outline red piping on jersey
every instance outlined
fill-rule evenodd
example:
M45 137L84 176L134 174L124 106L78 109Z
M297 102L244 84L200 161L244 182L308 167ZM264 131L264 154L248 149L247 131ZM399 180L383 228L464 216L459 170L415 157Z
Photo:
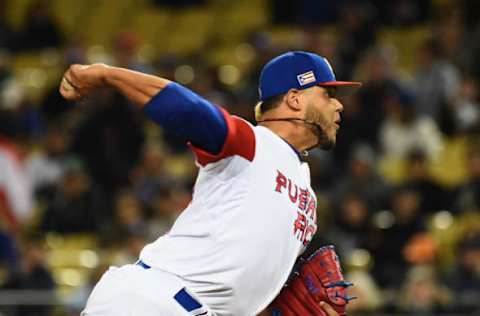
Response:
M210 163L216 162L227 157L238 155L252 162L255 154L255 135L251 126L244 120L238 117L230 115L227 111L222 108L220 108L226 120L228 130L226 139L221 151L217 154L211 154L195 146L190 142L187 143L190 148L196 153L198 163L202 166L205 166Z

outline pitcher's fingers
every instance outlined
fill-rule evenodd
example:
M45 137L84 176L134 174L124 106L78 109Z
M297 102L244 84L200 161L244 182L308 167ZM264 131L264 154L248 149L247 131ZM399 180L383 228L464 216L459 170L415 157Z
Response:
M70 75L71 74L66 73L62 79L67 87L74 89L79 90L79 88L73 81Z
M81 99L82 97L80 93L79 94L75 88L70 88L64 84L62 83L60 86L59 91L62 96L66 99L72 101L76 101Z
M71 66L65 73L63 77L72 87L78 90L81 90L78 88L80 88L77 82L79 80L77 80L75 75L71 68Z

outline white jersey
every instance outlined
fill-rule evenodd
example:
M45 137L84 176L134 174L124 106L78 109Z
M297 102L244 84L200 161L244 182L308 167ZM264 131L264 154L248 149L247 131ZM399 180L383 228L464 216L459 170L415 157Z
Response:
M218 315L250 316L259 313L277 296L287 279L298 256L302 253L316 231L316 198L310 186L310 177L308 165L301 161L290 145L268 129L260 126L254 127L242 119L225 114L229 133L222 152L215 156L191 146L196 154L200 170L194 189L192 202L181 214L169 232L144 248L139 258L150 266L172 273L182 278L189 289L193 292Z

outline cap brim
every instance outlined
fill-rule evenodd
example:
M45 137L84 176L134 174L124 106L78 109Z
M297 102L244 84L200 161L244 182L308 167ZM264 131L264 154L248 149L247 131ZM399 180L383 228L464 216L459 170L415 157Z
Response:
M323 87L336 87L337 89L336 95L339 96L345 96L350 95L357 91L362 85L362 83L360 82L338 81L333 81L329 82L325 82L317 84Z

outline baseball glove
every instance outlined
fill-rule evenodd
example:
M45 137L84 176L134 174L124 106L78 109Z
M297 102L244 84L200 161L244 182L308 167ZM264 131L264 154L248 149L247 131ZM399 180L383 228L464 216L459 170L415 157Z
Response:
M354 284L344 280L341 270L340 263L333 246L326 246L319 249L305 261L300 263L299 268L294 273L287 285L283 289L270 306L271 311L273 316L328 316L319 304L322 301L331 305L340 316L346 316L346 304L355 297L347 296L346 288Z

